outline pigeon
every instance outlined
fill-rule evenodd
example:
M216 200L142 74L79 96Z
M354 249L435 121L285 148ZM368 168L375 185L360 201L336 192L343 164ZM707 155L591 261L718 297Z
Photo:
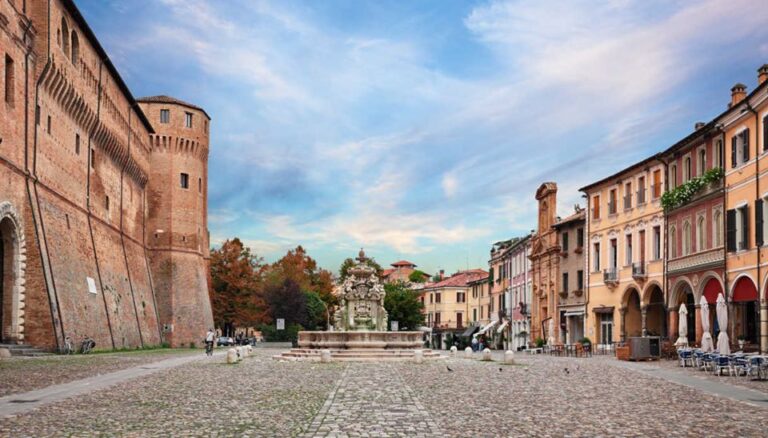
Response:
M447 371L452 372L453 372L453 369L449 368L451 367L446 366L447 370Z
M499 370L501 373L503 369L501 368L499 368Z
M569 374L570 373L568 369L569 368L565 368L564 370L566 374Z

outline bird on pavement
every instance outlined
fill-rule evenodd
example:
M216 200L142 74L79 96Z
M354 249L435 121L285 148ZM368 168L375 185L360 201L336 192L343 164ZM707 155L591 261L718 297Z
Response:
M453 368L452 370L449 366L446 366L447 370L447 371L452 372L453 372Z
M565 368L564 370L566 374L569 374L570 373L568 369L569 368Z

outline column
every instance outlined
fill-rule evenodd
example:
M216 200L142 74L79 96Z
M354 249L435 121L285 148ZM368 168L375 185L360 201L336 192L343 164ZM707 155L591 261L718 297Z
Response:
M677 309L669 309L669 321L668 330L669 338L673 340L674 343L677 340L678 334L678 327L679 317Z
M627 309L623 307L619 309L620 317L620 322L621 326L620 328L621 338L621 342L626 342L625 316Z
M641 321L642 335L643 337L647 336L647 310L648 306L646 305L642 305L641 308Z
M760 350L762 354L768 354L768 301L762 300L760 307Z
M701 345L700 344L703 335L703 331L700 306L701 305L697 304L695 306L695 336L694 343Z

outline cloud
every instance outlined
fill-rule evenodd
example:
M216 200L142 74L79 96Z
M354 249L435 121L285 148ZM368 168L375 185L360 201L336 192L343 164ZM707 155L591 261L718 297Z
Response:
M441 184L443 191L443 193L446 198L450 198L454 196L458 188L458 180L455 174L449 173L444 173L442 179Z

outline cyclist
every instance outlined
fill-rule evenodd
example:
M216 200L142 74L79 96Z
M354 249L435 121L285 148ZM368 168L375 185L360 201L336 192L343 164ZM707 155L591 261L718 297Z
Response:
M93 348L94 348L96 344L87 334L81 345L81 348L82 354L86 354L90 353Z
M65 337L64 348L64 354L68 355L74 353L74 349L71 338L68 336Z
M205 340L206 348L206 355L211 356L212 356L214 340L215 340L215 333L212 328L207 332Z

